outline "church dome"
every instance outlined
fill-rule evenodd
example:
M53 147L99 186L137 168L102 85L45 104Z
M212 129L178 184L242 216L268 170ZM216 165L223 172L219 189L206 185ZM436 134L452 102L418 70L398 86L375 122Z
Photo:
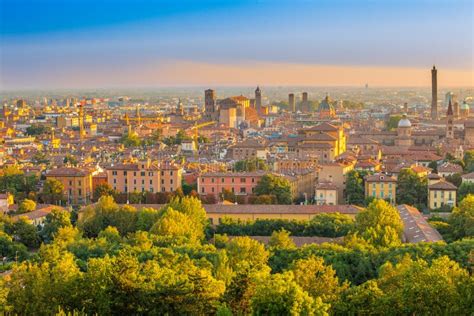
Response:
M398 127L401 128L411 127L412 125L410 121L406 116L405 114L402 119L398 122Z
M333 105L330 102L329 96L327 94L326 96L321 102L319 106L319 110L322 111L329 111L333 109Z
M461 110L469 110L470 108L469 104L465 101L464 101L462 105L460 107Z

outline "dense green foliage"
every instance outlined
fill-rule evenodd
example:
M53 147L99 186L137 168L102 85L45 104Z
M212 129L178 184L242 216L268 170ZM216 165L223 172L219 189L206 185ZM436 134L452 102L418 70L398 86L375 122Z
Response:
M380 200L373 201L364 212L358 215L351 231L341 243L313 244L297 248L292 243L288 232L282 229L274 230L268 246L246 236L232 237L217 235L207 242L204 235L207 222L206 214L198 199L188 197L172 199L170 203L159 210L117 205L110 196L102 196L96 205L86 207L79 217L78 226L74 227L64 211L55 211L49 215L42 230L36 230L36 237L46 240L35 254L27 260L25 244L30 242L27 237L34 234L25 221L13 222L7 218L0 218L0 250L7 255L9 262L22 253L10 274L0 279L0 313L45 315L75 313L106 315L248 315L367 315L428 315L468 315L474 312L472 305L473 289L472 264L473 238L447 243L400 244L396 242L401 226L392 206ZM451 225L460 224L458 229L466 234L474 205L474 197L467 197L459 207L459 217ZM318 218L319 222L337 223L337 218Z
M474 194L474 183L470 182L463 182L459 187L457 193L457 201L460 202L469 194Z
M251 172L259 170L265 170L263 171L269 170L269 166L266 164L265 160L256 158L254 159L249 159L237 161L234 165L234 168L236 172Z
M319 214L315 216L309 221L304 221L277 219L258 219L254 221L241 221L228 218L224 218L219 225L215 227L215 232L221 234L226 234L234 236L270 236L273 232L283 229L289 232L294 236L309 236L332 237L339 237L344 236L353 229L354 225L353 220L349 216L337 213L332 214Z
M38 184L38 178L33 175L25 175L23 171L16 166L5 166L0 173L0 192L9 192L14 195L16 202L20 201L25 198L29 197L29 195L34 194L36 185Z
M366 171L362 171L352 170L346 176L346 191L345 189L346 203L349 204L359 205L361 206L366 204L365 193L365 177L370 173Z
M267 174L261 178L259 182L255 188L255 195L272 195L276 197L278 204L291 204L292 202L291 187L290 182L286 179L282 177L271 174Z
M391 131L395 130L398 126L399 121L402 119L402 116L398 115L393 115L391 116L390 116L386 123L386 130Z
M427 204L428 181L426 177L419 177L413 170L406 168L408 169L402 169L398 175L396 195L398 204L405 204L414 205L420 208L424 208Z

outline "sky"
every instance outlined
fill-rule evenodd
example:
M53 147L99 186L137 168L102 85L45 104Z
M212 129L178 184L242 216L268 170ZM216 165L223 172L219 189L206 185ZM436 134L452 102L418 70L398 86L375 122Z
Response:
M0 89L140 87L171 86L296 85L321 86L384 86L430 86L430 69L434 63L439 70L439 86L474 86L474 0L244 0L222 1L198 0L0 0Z

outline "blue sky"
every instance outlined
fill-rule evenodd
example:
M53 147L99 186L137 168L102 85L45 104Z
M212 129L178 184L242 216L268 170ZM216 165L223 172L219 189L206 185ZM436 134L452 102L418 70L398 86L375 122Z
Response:
M441 68L473 72L473 0L389 0L385 1L353 0L306 0L223 1L97 0L0 0L1 70L0 84L5 88L28 87L85 86L90 76L92 85L164 84L172 85L169 73L160 74L160 68L170 72L170 65L180 66L181 62L225 66L258 63L325 65L356 67L399 67L426 68L435 63ZM157 73L142 80L117 80L117 76L133 77L152 67ZM187 82L178 78L176 84ZM202 84L207 84L205 73Z

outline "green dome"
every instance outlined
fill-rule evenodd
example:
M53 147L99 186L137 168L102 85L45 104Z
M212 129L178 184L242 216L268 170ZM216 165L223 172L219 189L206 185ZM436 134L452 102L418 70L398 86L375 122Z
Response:
M462 105L460 107L461 110L469 110L470 108L469 104L465 101L464 101Z

